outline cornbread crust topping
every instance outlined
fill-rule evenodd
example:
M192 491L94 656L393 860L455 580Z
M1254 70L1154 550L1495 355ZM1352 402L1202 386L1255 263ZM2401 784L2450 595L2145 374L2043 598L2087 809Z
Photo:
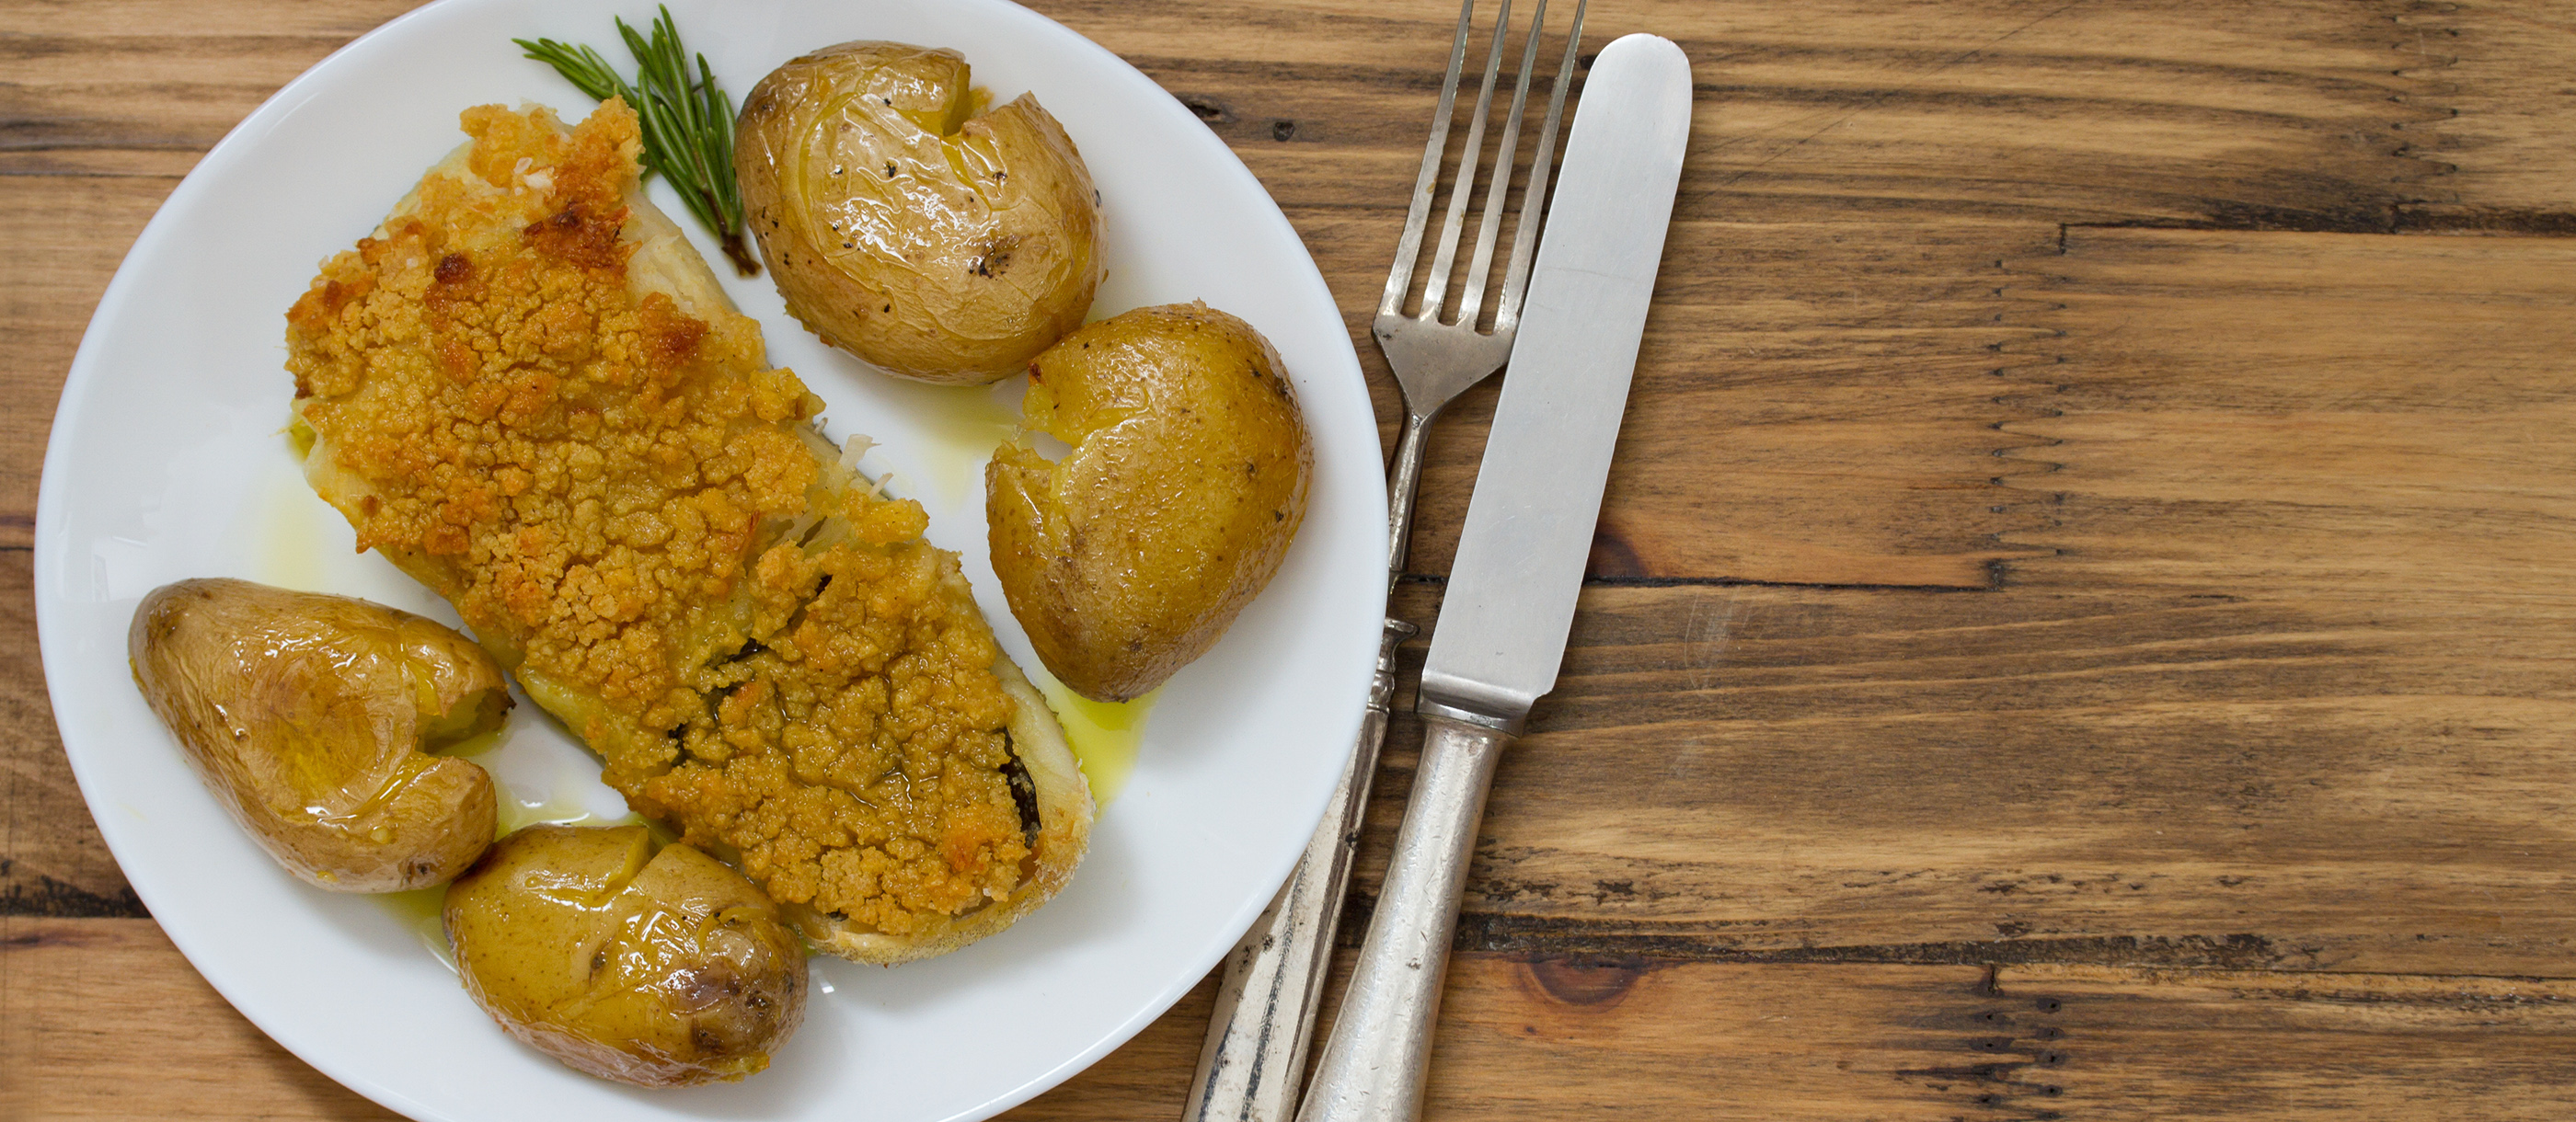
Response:
M926 544L920 506L877 496L829 456L807 425L820 406L791 371L766 367L757 323L637 267L636 117L614 100L569 132L547 111L477 107L462 114L472 145L431 174L377 234L331 259L287 316L299 431L313 439L307 474L356 527L360 549L375 548L445 597L531 694L605 758L605 779L639 811L739 864L773 899L896 936L1007 898L1029 877L1036 831L1007 728L1015 705L993 670L999 653L951 554Z

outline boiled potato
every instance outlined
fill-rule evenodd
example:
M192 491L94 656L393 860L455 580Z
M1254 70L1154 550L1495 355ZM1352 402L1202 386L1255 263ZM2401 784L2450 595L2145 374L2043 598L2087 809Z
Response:
M1049 463L1025 439L1002 447L987 467L988 532L993 564L1010 605L1047 667L1071 688L1094 699L1120 701L1140 696L1208 649L1275 573L1302 518L1313 460L1297 399L1275 351L1248 323L1196 303L1142 308L1087 326L1037 357L1023 404L1023 426L1071 446L1061 462Z
M499 727L511 703L500 669L472 640L429 619L354 598L292 591L232 579L197 579L165 586L145 596L129 628L131 668L146 700L177 737L194 769L258 843L296 876L325 889L355 892L401 891L443 883L464 870L492 841L496 799L489 774L471 762L424 751Z
M746 213L789 311L826 341L892 373L934 383L981 384L1018 372L1040 351L1082 323L1103 273L1098 246L1100 209L1089 173L1063 128L1029 95L985 113L986 95L969 87L969 66L957 52L882 42L849 42L788 61L751 90L737 121L736 166Z
M672 844L655 853L646 827L584 828L540 824L511 834L447 891L442 919L468 993L512 1035L587 1074L642 1086L673 1086L739 1079L762 1070L801 1021L807 977L803 947L780 922L776 906L737 871L687 845Z

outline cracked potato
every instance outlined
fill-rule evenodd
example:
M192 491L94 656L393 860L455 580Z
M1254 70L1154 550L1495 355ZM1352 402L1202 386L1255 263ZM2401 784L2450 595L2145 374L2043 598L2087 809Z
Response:
M233 579L192 579L155 589L139 605L129 631L129 661L143 696L179 740L191 765L259 845L299 878L324 889L348 892L397 892L445 883L462 871L492 842L496 811L495 789L485 769L467 760L427 755L427 750L498 728L511 704L500 669L472 640L432 620L356 598L286 590Z
M1141 696L1210 648L1277 570L1302 519L1312 465L1311 444L1295 394L1275 350L1248 323L1195 303L1143 308L1082 328L1036 359L1023 405L1023 426L1069 444L1071 452L1051 464L1023 440L1000 448L987 468L987 517L992 561L1010 606L1048 668L1074 690L1097 700L1122 701Z
M448 890L441 915L468 993L512 1035L586 1074L656 1088L735 1080L760 1071L801 1022L807 975L804 951L772 902L739 873L685 844L671 844L655 852L646 827L584 828L541 824L512 833Z
M1099 196L1075 146L1055 119L1028 94L989 112L958 52L883 42L850 42L812 52L782 65L752 89L738 118L735 162L747 216L789 311L826 341L894 374L934 383L981 384L1019 372L1038 353L1083 322L1102 276Z

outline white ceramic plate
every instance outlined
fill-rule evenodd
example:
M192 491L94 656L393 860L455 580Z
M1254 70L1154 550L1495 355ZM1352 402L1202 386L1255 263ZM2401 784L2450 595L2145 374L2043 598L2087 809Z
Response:
M1197 297L1251 320L1286 357L1317 444L1310 512L1280 574L1213 651L1171 680L1152 709L1135 771L1102 812L1089 857L1062 896L1009 931L946 957L888 970L817 958L807 1022L766 1073L734 1086L644 1093L577 1075L498 1032L406 921L378 900L311 891L272 865L201 787L130 681L124 639L137 598L166 581L217 574L354 594L455 622L446 607L373 555L354 554L349 528L303 487L281 432L292 387L281 367L283 314L326 256L352 244L461 136L456 112L474 103L542 101L578 118L590 102L508 43L516 35L614 46L611 16L649 16L646 0L450 0L409 15L353 43L283 89L206 156L150 223L105 294L68 377L48 452L37 519L36 593L48 681L64 744L98 824L136 890L189 960L250 1020L323 1072L390 1108L424 1119L702 1118L959 1119L984 1117L1047 1089L1123 1042L1201 978L1265 904L1304 844L1357 726L1380 620L1385 514L1373 417L1341 316L1294 232L1254 178L1172 97L1112 55L1047 19L994 0L795 0L759 6L673 0L679 27L737 97L778 62L823 44L871 37L958 47L1000 99L1033 89L1080 145L1106 201L1109 273L1094 314ZM880 443L862 464L930 508L932 541L957 549L1006 647L1028 668L1039 666L997 591L984 549L980 463L1009 415L1010 390L943 390L897 383L866 371L793 326L765 277L731 284L736 301L765 324L773 361L795 368L828 403L828 434L868 433ZM491 762L515 799L620 814L587 755L534 707L522 707ZM666 210L701 235L658 185Z

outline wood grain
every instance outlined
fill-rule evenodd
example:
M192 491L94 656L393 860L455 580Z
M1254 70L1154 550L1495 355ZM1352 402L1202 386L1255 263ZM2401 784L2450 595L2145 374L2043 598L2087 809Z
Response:
M2453 642L2476 631L2434 629L2409 651L2396 627L2326 626L2295 608L2243 598L2058 592L2010 587L1991 595L1735 587L1597 588L1585 593L1564 678L1501 766L1478 847L1460 945L1496 951L1574 950L1729 961L2070 962L2571 976L2576 932L2556 894L2576 842L2557 822L2567 802L2569 706L2541 666L2575 652L2562 637L2521 664L2459 665ZM1366 899L1401 806L1419 731L1399 721L1357 891Z
M0 632L19 640L0 644L0 728L8 731L0 740L0 915L91 916L140 916L144 912L93 825L55 731L33 634L30 551L24 549L0 549Z
M153 177L0 175L0 241L21 253L20 262L0 276L0 307L7 307L14 330L10 346L0 349L0 391L13 405L0 413L0 548L31 547L39 474L56 401L89 316L126 250L176 181Z
M2289 1117L2313 1113L2369 1119L2422 1117L2426 1102L2453 1119L2555 1119L2576 1104L2576 988L2565 981L2066 966L1730 964L1619 957L1469 953L1455 960L1426 1110L1427 1119L1554 1119L1572 1115L1746 1119L1949 1119ZM185 1103L188 1118L377 1120L394 1116L317 1075L239 1019L145 920L0 920L0 1106L37 1108L12 1119L161 1117L148 1103ZM1214 984L1197 987L1171 1015L1060 1089L1003 1116L1027 1122L1176 1116ZM1497 1077L1510 1072L1546 1072L1544 1084Z
M2505 0L2467 5L2423 5L2398 17L2405 74L2435 91L2426 100L2448 112L2404 127L2406 151L2443 164L2445 175L2426 182L2421 202L2401 208L2407 228L2516 230L2564 235L2576 231L2576 160L2560 142L2576 125L2576 87L2561 79L2559 63L2576 44L2576 14L2563 5L2529 0Z
M0 915L0 1025L8 1037L0 1053L0 1095L18 1096L16 1119L178 1116L209 1118L387 1119L396 1117L300 1063L242 1018L192 970L149 920L109 919L67 920Z
M1550 1119L1572 1115L1765 1119L2140 1119L2273 1117L2546 1119L2570 1106L2568 985L2505 980L2070 967L1960 967L1668 964L1623 960L1475 956L1462 963L1469 983L1446 1009L1439 1046L1462 1077L1433 1080L1430 1117ZM1580 1091L1539 1096L1464 1072L1540 1070Z
M1469 944L1488 949L1570 949L1760 960L2037 961L2569 976L2576 933L2555 893L2576 846L2563 820L2575 767L2576 527L2566 359L2576 241L2076 228L2059 254L2014 261L2006 296L2041 337L2006 354L2013 403L2041 414L2005 427L2034 439L2006 484L2041 523L2005 541L2035 551L1987 595L1735 586L1595 587L1586 593L1565 675L1498 777L1470 897ZM1398 608L1428 618L1437 588L1409 585ZM1377 808L1383 846L1402 783Z

